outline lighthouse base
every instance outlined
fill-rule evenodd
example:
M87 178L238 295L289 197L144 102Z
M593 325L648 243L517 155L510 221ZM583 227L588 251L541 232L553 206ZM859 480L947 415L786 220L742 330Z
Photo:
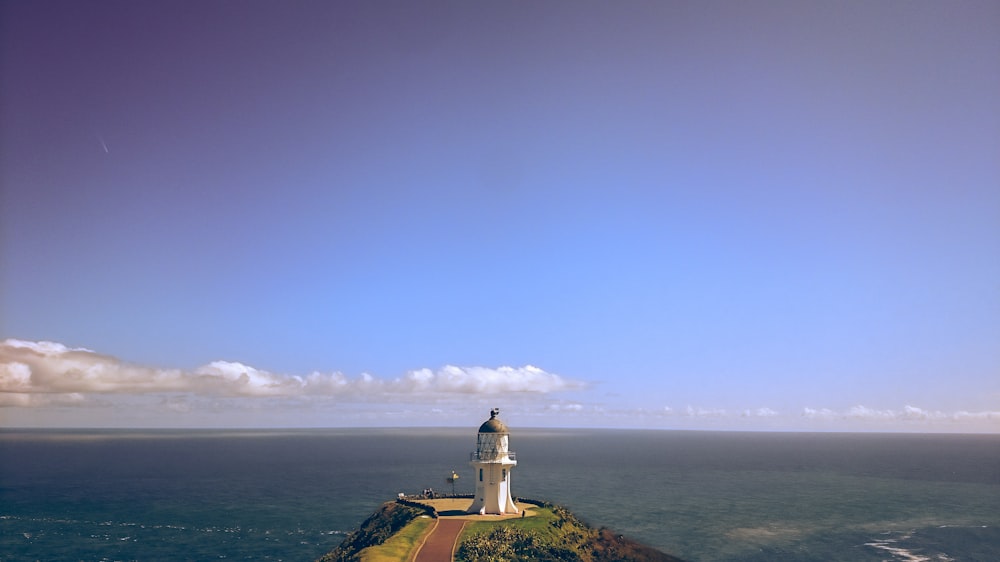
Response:
M512 498L510 490L510 476L514 463L494 463L472 462L472 466L477 472L476 491L472 505L468 509L468 513L476 513L484 515L503 515L520 513Z

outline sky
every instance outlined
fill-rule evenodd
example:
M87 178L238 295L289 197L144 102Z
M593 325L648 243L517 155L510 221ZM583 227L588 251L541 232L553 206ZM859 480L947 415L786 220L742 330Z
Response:
M367 2L1 0L0 22L0 427L246 427L477 426L496 405L510 427L1000 432L1000 4L995 2L867 1Z

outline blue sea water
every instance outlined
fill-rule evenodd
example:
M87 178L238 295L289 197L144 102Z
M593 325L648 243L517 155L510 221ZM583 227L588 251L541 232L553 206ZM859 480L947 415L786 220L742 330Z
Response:
M1000 435L826 434L524 429L512 431L511 446L520 461L511 478L515 495L562 503L587 522L609 528L688 560L1000 560ZM313 560L331 549L384 501L429 487L450 492L444 478L458 470L457 493L471 493L474 481L466 460L476 441L473 429L374 429L263 431L0 431L0 560L201 560L224 559Z

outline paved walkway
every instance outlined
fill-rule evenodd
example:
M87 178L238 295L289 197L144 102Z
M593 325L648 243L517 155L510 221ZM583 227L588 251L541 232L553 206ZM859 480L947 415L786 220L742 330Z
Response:
M508 519L534 515L530 505L522 504L518 505L520 511L525 512L505 515L486 515L470 514L466 512L472 501L471 499L446 498L430 500L417 500L435 508L439 515L435 525L414 557L414 562L452 562L457 540L465 524L471 520L482 521Z
M413 562L448 562L452 560L456 542L466 522L462 519L442 517L437 520L437 524L418 551Z
M520 512L503 515L481 515L474 513L471 514L466 511L471 506L472 500L465 498L440 498L434 499L415 500L418 502L435 508L441 518L456 518L460 519L481 521L517 518L523 517L521 512L526 512L526 516L530 517L534 515L534 510L535 506L530 504L516 504Z

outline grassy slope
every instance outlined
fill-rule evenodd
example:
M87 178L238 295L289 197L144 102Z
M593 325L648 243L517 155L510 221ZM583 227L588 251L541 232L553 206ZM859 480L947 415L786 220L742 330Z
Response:
M546 561L608 562L615 561L650 562L680 562L676 558L627 539L606 529L594 529L580 521L567 510L557 506L534 508L535 516L525 518L491 522L476 522L467 526L460 538L460 545L455 559L461 562L482 562L499 560Z
M381 544L363 549L359 554L360 562L395 562L408 560L431 527L434 520L425 515L413 520L397 533Z
M363 522L360 528L347 537L342 544L329 553L320 558L320 562L352 562L360 559L360 553L364 550L374 546L381 545L397 535L402 530L408 526L412 521L420 519L420 515L425 515L424 511L393 502L387 502L375 513Z

